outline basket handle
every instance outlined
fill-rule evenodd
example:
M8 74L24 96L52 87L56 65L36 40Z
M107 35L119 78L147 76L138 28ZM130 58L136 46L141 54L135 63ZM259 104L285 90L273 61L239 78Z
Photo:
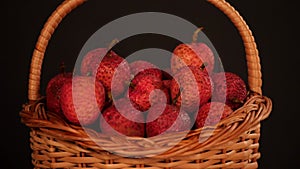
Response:
M28 99L31 101L37 101L40 97L40 83L41 71L44 55L50 39L55 30L64 17L74 9L87 0L66 0L61 4L57 8L48 19L43 28L41 32L33 52L30 69L29 79L28 94ZM229 3L224 0L206 0L212 4L224 13L233 23L238 30L242 39L244 43L245 50L248 70L248 83L250 90L257 93L262 94L261 86L262 86L260 59L259 60L258 52L254 38L251 31L248 26L243 19L239 14Z

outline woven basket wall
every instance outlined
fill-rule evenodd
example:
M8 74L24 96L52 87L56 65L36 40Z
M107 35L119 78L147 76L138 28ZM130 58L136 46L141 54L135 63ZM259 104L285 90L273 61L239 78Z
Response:
M161 152L168 143L165 138L172 138L177 139L181 137L180 133L157 138L136 138L128 137L120 138L106 136L91 130L85 130L80 127L74 125L68 124L65 120L51 112L46 111L44 101L44 97L40 95L40 81L43 58L49 41L56 28L65 16L74 9L84 2L84 0L65 0L53 13L49 18L41 32L32 57L29 79L28 103L24 104L23 108L20 114L23 123L31 129L30 138L32 153L32 163L36 169L45 168L55 168L90 169L94 168L113 169L131 169L136 168L159 169L196 169L219 168L258 168L257 160L260 158L259 148L260 128L260 123L269 116L272 108L272 104L270 99L262 95L261 85L262 86L260 59L259 59L257 47L251 32L244 20L234 8L224 0L209 0L207 1L226 14L238 30L243 41L245 47L248 72L248 83L251 93L242 107L237 110L227 118L221 121L217 125L211 136L205 142L199 142L199 134L203 135L211 133L211 129L208 127L190 131L179 143L172 148L161 154L153 156L155 154ZM145 158L131 158L122 156L140 153ZM106 151L95 143L95 142L105 145ZM141 151L142 148L149 147L148 151ZM106 150L112 150L117 153L110 153Z

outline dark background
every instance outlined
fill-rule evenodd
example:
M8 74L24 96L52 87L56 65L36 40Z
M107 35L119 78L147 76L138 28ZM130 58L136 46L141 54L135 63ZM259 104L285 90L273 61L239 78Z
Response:
M297 105L299 96L298 82L299 54L296 50L298 46L296 24L297 10L295 5L283 0L266 1L256 0L227 0L238 10L248 23L256 39L260 53L263 76L263 93L272 99L274 107L271 116L266 120L262 122L262 127L260 143L260 151L262 155L259 161L259 168L279 169L284 168L297 168L299 146L296 137L299 133ZM83 44L94 32L107 23L122 16L138 12L153 11L174 14L185 19L197 25L205 27L205 33L211 40L221 57L226 71L236 72L246 80L247 73L242 42L236 30L227 18L219 11L207 2L199 0L189 1L169 0L161 1L157 0L147 1L136 0L124 1L103 1L91 0L70 14L57 29L50 42L44 60L41 87L43 91L48 80L57 73L57 67L61 61L65 61L70 71ZM42 26L51 13L62 1L44 0L29 0L25 1L2 1L1 15L2 19L2 43L1 47L4 52L1 58L1 70L2 74L1 83L1 127L2 131L0 152L1 168L17 168L27 169L31 168L29 140L29 129L20 122L19 114L22 104L27 102L27 84L30 61L32 52ZM151 36L130 38L120 44L117 50L125 56L131 52L148 47L158 47L170 50L175 47L176 42L167 39L157 40L161 37ZM144 43L139 43L142 39Z

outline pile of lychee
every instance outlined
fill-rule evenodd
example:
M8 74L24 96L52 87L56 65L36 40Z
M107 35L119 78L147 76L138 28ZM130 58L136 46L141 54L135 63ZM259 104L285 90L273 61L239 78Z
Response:
M107 134L119 134L128 136L147 137L151 137L167 133L173 133L192 130L208 126L215 126L221 120L229 116L235 110L241 107L245 101L247 96L247 88L245 82L237 74L229 72L214 72L215 61L215 57L210 47L204 43L193 43L187 44L179 44L173 51L170 62L170 68L162 70L154 64L144 60L137 60L129 63L111 49L105 48L97 48L86 53L82 60L81 64L80 73L61 72L51 79L48 83L46 91L46 100L47 110L59 115L71 124L83 126L98 126L98 131Z

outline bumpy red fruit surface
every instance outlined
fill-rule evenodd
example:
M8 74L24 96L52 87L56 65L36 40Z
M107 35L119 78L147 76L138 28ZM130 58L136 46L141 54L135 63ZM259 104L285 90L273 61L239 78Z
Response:
M52 78L48 83L46 89L46 103L48 110L57 113L62 113L60 104L61 90L62 86L68 81L71 81L72 77L72 73L60 73Z
M160 79L162 79L162 73L160 69L159 71L159 68L153 64L149 62L141 60L137 60L129 64L132 75L135 76L138 74L141 74L146 75L150 74L159 78Z
M215 101L224 102L228 105L233 109L235 109L241 106L245 100L247 96L247 90L246 85L242 78L235 74L230 72L218 72L220 73L215 73L212 77L214 84L215 88L214 89L214 95L212 99Z
M100 81L106 89L108 93L109 92L110 92L116 97L123 93L130 80L130 70L128 62L124 59L112 51L110 51L103 59L99 65L98 69L97 70L96 79Z
M82 61L81 64L81 75L86 76L90 75L94 75L96 74L95 70L96 71L99 65L99 64L105 55L107 54L108 50L107 48L97 48L95 49L90 51L84 56Z
M163 81L163 86L167 88L168 89L170 89L172 80L163 80L162 83Z
M147 116L147 120L146 129L147 137L151 137L159 135L163 133L186 131L190 129L191 125L191 120L188 114L184 111L180 111L178 107L171 105L166 105L162 104L158 103L160 104L155 104L155 106L149 110L149 112ZM152 121L151 122L152 119L156 119ZM159 111L163 110L163 112ZM163 107L166 106L165 108Z
M216 125L219 121L225 118L230 115L233 111L229 106L223 103L219 102L211 102L207 103L200 108L198 112L195 124L196 128L201 128L205 125L206 126L212 126Z
M125 89L126 86L130 80L130 70L129 65L126 60L121 57L114 52L110 50L109 52L106 48L97 48L87 53L84 57L81 66L81 74L84 75L90 75L94 77L96 77L96 79L102 83L108 93L112 92L113 96L117 97L122 94Z
M128 93L130 100L138 110L142 111L146 111L150 108L152 104L159 102L169 103L170 101L170 97L169 92L166 87L164 87L162 82L161 79L157 78L157 76L149 75L139 74L132 80L131 85L129 89L129 93Z
M190 44L181 44L177 46L173 52L173 55L171 59L171 69L173 73L174 74L178 72L182 67L189 66L201 67L205 67L208 73L212 72L214 68L214 61L215 61L213 52L212 51L206 44L202 43L192 43Z
M161 79L154 75L148 74L138 74L131 80L130 87L136 89L145 89L149 90L155 88L161 88L163 84Z
M70 81L64 84L61 90L61 104L62 110L66 118L72 123L79 125L79 124L84 125L89 125L93 123L98 117L103 107L105 99L105 90L102 84L94 79L95 78L89 77L77 76Z
M171 87L170 88L172 101L175 105L180 106L186 111L190 113L194 113L199 107L200 106L208 102L212 95L213 89L213 84L209 75L206 71L201 69L202 68L194 67L189 66L191 67L185 67L183 68L175 74L174 78L171 83Z
M118 105L118 110L115 105L113 105L105 110L100 118L100 128L102 132L103 133L109 135L115 135L120 133L127 136L133 136L144 137L145 133L145 123L141 123L141 121L144 121L144 115L131 106L129 101L125 98L121 98L114 103ZM122 111L122 113L119 112Z

